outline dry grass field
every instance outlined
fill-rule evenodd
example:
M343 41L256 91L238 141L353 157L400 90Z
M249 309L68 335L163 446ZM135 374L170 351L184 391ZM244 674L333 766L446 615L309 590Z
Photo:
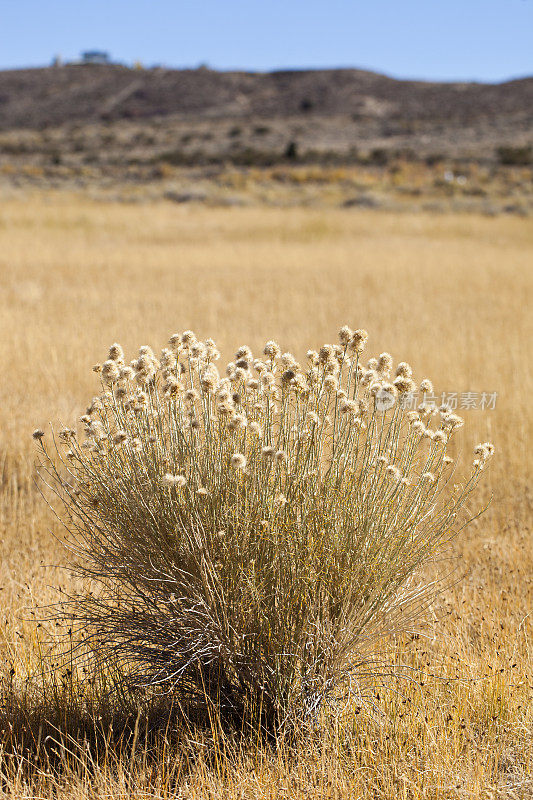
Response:
M337 798L472 798L482 800L533 796L533 699L531 470L533 376L527 350L532 335L531 303L533 229L527 219L336 210L207 208L158 203L138 205L95 203L75 195L40 195L0 203L0 334L3 362L0 396L0 796L30 797ZM82 675L52 678L40 675L42 630L31 619L31 609L53 598L52 588L69 579L54 567L65 557L54 537L61 529L35 490L32 430L49 422L73 424L97 389L91 365L104 359L110 343L120 341L131 359L141 343L161 348L174 331L192 328L200 337L213 336L227 359L244 342L257 352L272 336L298 356L335 338L342 323L370 331L369 356L385 350L412 363L417 377L431 376L438 392L498 392L495 409L470 409L457 439L467 458L477 441L493 440L497 450L474 504L493 498L488 511L467 529L455 547L461 579L444 592L423 635L392 642L393 657L413 667L413 679L376 692L376 712L351 710L329 731L303 738L300 746L275 750L263 744L225 750L223 735L163 736L155 746L136 728L133 748L108 737L100 749L85 745L73 726L74 708L81 718Z

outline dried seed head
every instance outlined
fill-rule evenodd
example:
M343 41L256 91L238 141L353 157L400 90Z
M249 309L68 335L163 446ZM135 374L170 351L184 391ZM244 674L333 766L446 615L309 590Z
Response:
M163 370L173 369L176 367L176 356L174 352L168 348L164 348L161 353L160 360L160 365Z
M184 397L185 401L191 404L195 403L199 398L199 394L197 390L193 388L188 388L184 393Z
M401 376L397 376L393 382L393 383L397 390L401 394L405 394L415 392L416 386L412 379Z
M393 362L392 356L388 352L384 352L380 354L377 367L378 371L382 376L387 377L389 376L392 368Z
M90 424L86 428L85 432L87 436L93 436L97 441L105 439L106 435L103 424L98 420L91 420Z
M285 352L281 357L281 363L284 369L289 370L297 371L299 367L298 363L295 358L291 353Z
M152 348L148 345L144 345L139 348L139 358L144 358L148 360L153 363L158 363Z
M433 384L427 377L420 382L419 389L423 394L430 393L428 394L433 394Z
M234 469L239 470L244 470L246 466L247 461L244 455L239 453L234 453L231 458L231 464Z
M167 378L162 388L164 397L168 399L176 397L182 387L179 381L175 377L170 375Z
M271 340L266 343L263 351L264 355L268 357L270 360L274 360L280 356L281 350L278 344L275 341Z
M253 421L252 423L251 421L249 428L251 432L255 435L260 438L262 437L262 430L261 426L257 421Z
M261 450L261 454L264 459L273 459L275 454L275 450L274 447L270 446L264 446Z
M350 400L346 398L342 398L339 404L339 409L342 414L349 414L355 417L359 412L359 405L357 401Z
M32 434L33 439L39 441L43 438L45 434L43 430L41 429L35 429Z
M319 354L314 350L308 350L306 355L310 363L314 366L318 365L319 361Z
M183 488L186 484L186 480L185 476L178 474L177 475L169 473L167 473L162 477L161 481L164 486L169 488L174 487Z
M230 398L222 401L217 404L217 412L222 416L228 416L234 414L235 410L234 406Z
M410 378L412 377L412 369L410 365L406 362L401 362L397 364L396 375L397 377Z
M359 413L361 416L365 414L368 410L369 406L366 400L360 398L360 399L357 400L359 407Z
M338 376L340 371L339 364L336 358L334 358L329 360L324 363L324 373L327 375L331 375Z
M123 349L119 343L113 343L110 348L108 357L110 360L124 362L124 353Z
M185 348L189 349L197 342L197 338L195 334L192 330L187 330L182 333L181 339L181 343Z
M260 378L262 386L266 388L274 385L275 381L275 376L272 372L268 371L262 373Z
M442 421L443 427L453 430L460 427L464 426L464 421L461 417L457 415L452 413L442 415Z
M260 375L267 369L267 365L263 361L259 359L255 359L253 363L254 368Z
M247 427L247 422L246 417L242 414L235 414L228 423L229 430L234 431L242 430Z
M489 459L493 455L494 451L494 445L488 442L486 442L477 445L474 449L474 454L478 456L483 462Z
M339 339L340 343L343 347L347 347L350 343L354 335L354 333L350 327L344 324L339 331Z
M424 472L421 476L421 480L427 482L431 484L435 482L435 476L430 472Z
M276 463L278 464L282 464L287 462L287 453L283 450L279 449L275 454L274 458Z
M329 344L325 344L320 348L319 355L319 364L326 364L329 362L335 363L335 349L333 345Z
M307 374L307 382L309 386L314 386L318 383L319 379L319 372L316 367L312 367Z
M200 384L203 391L209 393L213 393L216 389L219 383L220 377L217 368L213 364L209 364L204 370L200 378Z
M200 360L205 360L207 354L205 346L203 342L197 341L190 345L190 351L193 358Z
M388 478L397 483L400 479L401 475L400 471L397 467L393 465L387 466L385 471Z
M324 382L324 388L329 392L338 390L338 380L334 375L330 374L325 377Z
M239 347L235 354L235 361L243 360L248 363L253 363L253 357L251 349L246 345L242 345L244 346Z
M283 373L281 377L281 379L282 385L286 386L292 382L296 375L295 371L292 369L286 369Z
M102 400L98 397L93 397L91 402L89 406L86 411L86 414L92 414L102 409Z
M176 353L180 352L181 347L181 338L182 340L181 334L175 333L169 338L169 343L172 349Z
M120 376L120 370L118 364L113 360L108 360L103 364L102 371L102 379L106 385L110 386L114 383L119 380Z
M220 358L220 354L213 339L209 338L205 340L206 355L210 361L216 361Z
M368 334L366 330L362 329L358 329L354 331L354 332L350 342L349 347L352 352L359 353L363 352L367 342L368 338Z
M122 430L115 432L112 438L113 444L119 446L124 444L128 440L128 436L126 432Z

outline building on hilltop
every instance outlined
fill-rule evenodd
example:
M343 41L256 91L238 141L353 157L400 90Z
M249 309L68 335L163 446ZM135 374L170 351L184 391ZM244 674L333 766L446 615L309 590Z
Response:
M81 57L81 64L107 64L111 63L109 53L103 51L93 50L82 52Z

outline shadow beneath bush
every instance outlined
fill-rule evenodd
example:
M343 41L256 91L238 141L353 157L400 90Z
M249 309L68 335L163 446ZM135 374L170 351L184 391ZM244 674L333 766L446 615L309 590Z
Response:
M200 759L205 766L212 764L219 758L240 751L249 740L250 723L222 718L213 710L207 711L181 705L169 696L158 696L136 691L125 691L123 683L111 683L108 676L101 676L81 683L71 677L59 683L56 673L45 686L42 681L15 686L10 675L0 680L0 779L9 781L15 773L32 782L37 775L55 779L75 775L89 780L103 770L117 774L126 770L130 773L134 764L141 765L144 773L160 774L164 769L167 785L175 783L194 768Z

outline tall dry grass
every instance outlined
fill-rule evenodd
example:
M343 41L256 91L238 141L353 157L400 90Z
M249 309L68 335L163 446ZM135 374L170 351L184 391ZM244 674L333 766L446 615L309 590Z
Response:
M531 337L530 297L533 233L527 219L391 215L344 211L183 209L168 205L138 206L97 205L86 199L50 196L0 204L0 332L3 358L0 415L2 670L2 792L17 796L132 796L249 797L530 797L532 790L531 592L532 558L530 514L531 373L526 350ZM488 511L455 546L466 576L442 597L426 637L396 640L392 655L417 669L417 682L375 692L376 720L357 709L321 740L306 739L299 750L225 747L221 732L198 734L195 745L185 743L180 732L159 730L147 710L139 721L121 723L115 707L104 708L94 685L66 673L39 679L40 647L50 634L31 622L31 608L55 598L54 588L66 578L55 566L64 556L53 536L61 530L34 492L31 431L51 419L68 424L83 411L92 387L91 367L111 341L119 340L130 352L142 339L152 345L165 340L169 330L191 328L204 337L216 331L218 345L227 357L244 340L257 350L274 330L282 345L301 358L310 341L320 345L344 321L375 332L375 345L415 365L419 374L432 374L438 391L498 391L495 411L472 410L465 415L473 441L493 439L498 451L480 500L495 495ZM104 738L109 719L132 736ZM54 769L61 760L67 765L61 774Z

